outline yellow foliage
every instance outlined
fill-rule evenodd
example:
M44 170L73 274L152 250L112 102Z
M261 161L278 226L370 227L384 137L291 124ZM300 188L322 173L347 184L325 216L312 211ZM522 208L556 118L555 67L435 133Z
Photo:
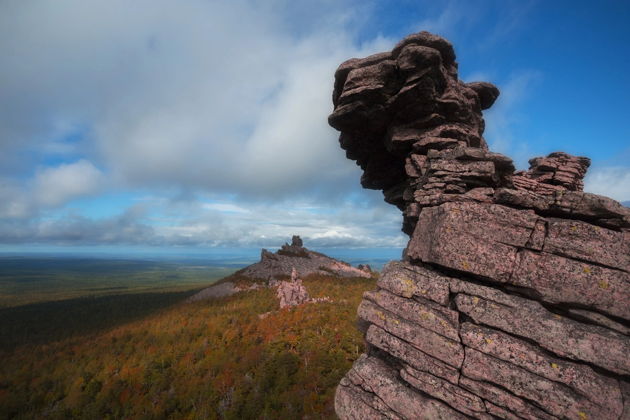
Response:
M303 280L312 297L330 296L331 302L303 305L280 312L274 291L270 289L239 293L230 297L188 304L177 304L154 315L94 334L41 345L24 345L10 352L0 353L3 362L0 366L0 418L178 418L334 418L333 399L335 386L364 348L363 337L356 327L356 310L364 291L374 289L375 279L341 279L323 276L312 276ZM272 312L262 320L258 315Z

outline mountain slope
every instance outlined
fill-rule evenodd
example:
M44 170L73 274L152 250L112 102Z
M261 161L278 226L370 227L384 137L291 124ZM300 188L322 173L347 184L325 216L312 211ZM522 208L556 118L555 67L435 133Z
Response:
M374 279L350 278L342 280L332 276L312 275L304 278L304 284L312 297L330 297L332 302L301 305L292 309L278 310L278 303L273 289L267 288L216 299L176 305L146 319L85 338L77 338L41 346L23 346L13 352L0 354L4 362L0 366L0 418L211 418L334 418L332 399L335 386L363 349L363 339L355 326L356 308L364 291L375 287ZM272 311L264 320L258 315Z

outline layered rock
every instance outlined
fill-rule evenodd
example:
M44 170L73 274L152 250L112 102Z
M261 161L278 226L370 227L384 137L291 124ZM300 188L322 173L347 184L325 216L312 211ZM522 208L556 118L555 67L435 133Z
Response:
M489 151L483 138L482 110L490 107L500 93L488 82L464 83L458 79L453 47L444 39L424 32L406 37L390 52L344 62L336 72L333 99L335 109L328 122L341 131L340 146L363 168L362 186L384 190L385 200L398 206L404 213L403 231L411 236L402 261L389 263L380 277L377 291L367 292L358 310L368 349L338 386L335 405L341 419L391 418L630 419L630 211L612 199L582 192L583 178L591 161L559 152L530 160L530 170L515 172L511 159Z

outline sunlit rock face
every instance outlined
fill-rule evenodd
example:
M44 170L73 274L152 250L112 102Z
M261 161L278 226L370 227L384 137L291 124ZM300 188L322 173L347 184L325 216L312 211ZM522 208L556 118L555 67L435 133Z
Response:
M344 62L336 72L330 125L341 131L340 145L363 169L362 186L383 191L386 199L404 212L403 230L411 236L402 261L390 263L383 271L376 290L365 294L358 313L367 343L367 353L360 357L338 386L334 405L341 419L394 418L617 419L630 418L630 211L612 199L582 192L583 178L591 161L559 152L530 160L530 170L515 173L511 158L490 152L483 137L482 110L490 107L500 94L497 88L486 82L464 83L458 79L454 48L444 39L423 31L405 38L390 52Z

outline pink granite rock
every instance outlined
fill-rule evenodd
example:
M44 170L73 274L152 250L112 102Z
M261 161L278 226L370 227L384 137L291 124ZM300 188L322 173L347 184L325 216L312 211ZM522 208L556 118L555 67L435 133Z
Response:
M414 300L405 299L395 295L385 290L380 290L377 292L366 292L364 298L373 302L382 308L406 320L459 343L460 339L458 330L459 328L458 312L435 303L421 298Z
M297 276L297 271L293 268L291 276L291 281L280 281L277 287L277 295L281 309L286 307L299 305L309 301L309 295L301 280Z
M471 323L463 323L461 329L461 333L464 344L493 357L504 361L551 381L565 384L578 394L588 399L596 406L604 407L610 411L609 415L613 418L622 411L622 397L618 382L611 378L597 373L589 366L551 356L538 347L527 342L500 331L475 325Z
M365 188L382 189L386 200L403 211L403 231L411 237L403 255L404 262L392 262L383 269L374 292L366 292L357 311L366 336L368 354L359 359L337 388L335 408L340 419L389 418L413 419L422 418L585 419L630 419L630 210L611 199L581 191L590 159L559 152L530 160L530 170L517 172L510 158L489 151L483 136L484 124L481 111L490 107L500 94L495 86L485 82L463 83L458 78L453 45L438 36L423 32L404 38L392 51L342 63L336 73L330 124L341 131L339 141L348 158L356 161L363 171L361 182Z
M508 390L516 395L529 401L533 401L545 411L560 418L574 418L579 419L580 417L600 419L615 419L620 417L622 407L620 401L611 401L609 405L602 406L594 403L571 389L556 382L548 380L519 367L470 348L466 348L466 357L462 370L462 374L474 380L490 382Z
M480 419L492 419L492 417L486 413L486 408L481 398L463 389L444 380L422 371L418 371L406 365L406 367L400 371L401 378L415 388L424 392L446 403L457 410L470 416Z
M457 384L459 380L459 370L419 350L403 340L396 337L375 325L370 325L366 334L366 342L386 352L403 361L418 370L428 372L435 376L445 379L453 384Z
M601 327L583 323L549 312L536 302L514 296L510 297L511 305L482 297L463 294L458 294L455 298L457 309L469 316L476 322L497 328L514 335L534 340L537 344L561 357L592 363L600 367L619 374L630 374L630 361L627 357L630 352L630 341L628 337Z
M431 300L444 306L448 305L449 301L449 278L419 265L415 266L396 261L392 261L386 265L381 274L377 283L378 286L400 296L407 298L418 296Z
M547 232L544 244L545 252L579 260L590 262L625 271L630 271L630 236L622 232L601 227L580 221L549 218L547 222Z
M530 170L516 173L513 178L514 185L518 188L523 189L530 190L539 194L553 194L557 191L581 191L583 188L583 179L590 164L590 159L583 157L577 157L561 152L550 153L547 157L539 157L530 159Z
M532 419L532 420L545 419L556 419L559 418L542 410L531 402L521 398L503 388L496 386L484 381L477 381L461 375L460 386L483 398L490 413L502 413L502 409L489 409L495 405L504 408L515 414L517 418ZM501 418L509 418L507 417L498 416Z
M379 402L378 411L387 412L384 408L398 416L405 419L465 419L466 417L443 403L434 399L426 397L405 385L399 377L397 372L382 361L374 357L361 356L354 364L347 376L346 384L342 384L338 387L335 400L336 407L338 412L343 412L343 418L359 420L372 417L356 417L347 411L339 410L341 404L340 400L340 389L343 393L344 388L357 388L378 398Z
M396 337L408 342L417 349L456 368L460 368L464 357L463 347L459 342L449 339L430 330L425 329L418 325L403 319L380 307L369 300L363 300L359 307L358 312L359 317L366 321L379 327Z
M597 265L546 253L537 253L522 249L517 255L516 266L509 281L512 284L529 288L539 293L545 302L557 303L580 304L630 321L630 273L602 267Z
M448 268L471 273L480 276L503 282L509 281L516 259L517 248L498 242L485 241L481 238L463 231L459 231L442 224L439 212L433 211L439 208L424 208L420 216L420 220L409 243L407 250L407 256L414 260L441 265Z

